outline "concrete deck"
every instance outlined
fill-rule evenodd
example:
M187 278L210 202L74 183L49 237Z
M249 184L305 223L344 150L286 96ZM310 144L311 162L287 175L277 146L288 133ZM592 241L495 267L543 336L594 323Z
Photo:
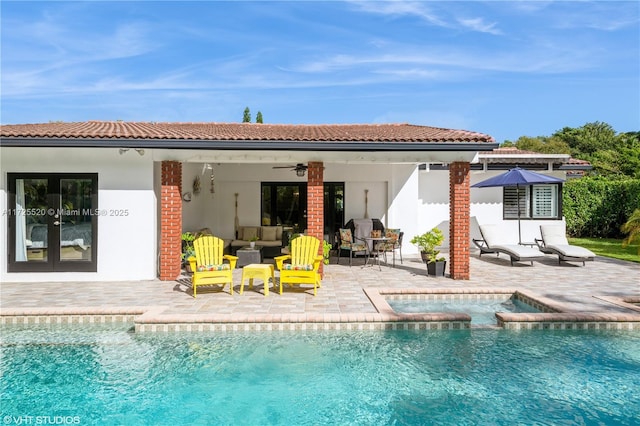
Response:
M333 257L330 265L325 265L322 286L314 298L312 287L286 288L281 296L273 287L268 297L264 297L262 281L258 281L252 290L245 286L244 294L239 295L241 268L234 271L234 296L230 295L228 285L222 290L215 286L199 289L197 298L193 298L188 275L173 281L1 283L0 291L0 320L5 323L40 322L60 322L60 317L101 315L133 317L138 324L183 324L208 324L263 324L287 324L366 323L458 321L462 318L449 315L398 315L380 308L385 303L371 295L391 292L420 294L438 292L483 293L520 291L535 295L564 314L562 321L600 321L633 323L635 329L640 329L640 309L636 303L640 298L640 264L599 257L584 266L580 263L558 264L557 256L548 255L531 266L527 263L516 263L512 267L507 256L479 255L476 251L471 257L471 280L462 281L427 276L425 265L416 257L405 257L403 265L398 260L395 268L388 266L363 266L363 260L357 258L351 268L343 257L339 266ZM545 321L555 321L552 316Z

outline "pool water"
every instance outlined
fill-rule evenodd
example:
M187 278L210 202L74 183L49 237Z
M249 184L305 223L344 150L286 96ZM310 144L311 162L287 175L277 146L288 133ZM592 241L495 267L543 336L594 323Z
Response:
M425 300L395 300L391 299L387 301L391 308L398 313L427 313L434 312L457 313L465 313L471 316L471 325L496 325L497 321L495 316L495 312L531 313L539 313L540 311L533 307L521 301L511 298L504 300Z
M565 331L509 331L498 329L478 329L454 331L322 332L268 332L256 333L137 335L124 329L21 329L10 327L2 329L0 411L6 425L21 416L54 416L83 425L193 425L321 425L328 424L379 425L407 425L426 424L449 425L578 424L637 425L640 414L640 332Z

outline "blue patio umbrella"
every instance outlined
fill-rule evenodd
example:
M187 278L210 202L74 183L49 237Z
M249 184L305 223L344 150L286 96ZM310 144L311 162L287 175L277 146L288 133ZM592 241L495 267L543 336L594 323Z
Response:
M494 187L510 187L515 186L517 191L518 217L519 244L521 241L521 232L520 219L521 215L519 197L519 188L522 186L528 186L538 184L551 184L564 182L563 180L558 178L529 171L518 167L516 167L504 173L477 183L471 186L475 188Z

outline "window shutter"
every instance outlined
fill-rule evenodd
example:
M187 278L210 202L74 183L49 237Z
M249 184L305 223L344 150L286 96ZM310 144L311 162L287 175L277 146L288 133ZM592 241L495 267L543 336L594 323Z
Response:
M522 187L518 188L514 187L505 187L503 193L503 198L504 202L503 209L503 214L505 219L517 219L518 217L525 218L529 217L529 212L527 200L528 200L528 187ZM518 200L519 202L519 207L520 213L518 213Z
M533 218L551 218L557 216L557 204L556 199L557 189L557 185L534 185L532 189L533 191Z

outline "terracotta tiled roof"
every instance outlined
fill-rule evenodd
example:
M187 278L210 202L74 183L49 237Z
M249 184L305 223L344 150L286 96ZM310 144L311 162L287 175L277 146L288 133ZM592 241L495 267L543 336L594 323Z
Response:
M69 123L61 122L7 125L0 126L0 137L23 138L103 139L152 139L225 141L288 141L379 142L415 142L419 143L452 142L494 143L493 137L481 133L407 124L330 124L320 125L266 124L236 123L174 123L98 121Z
M509 163L514 161L513 158L518 158L518 164L536 164L548 162L550 158L555 160L556 163L568 164L572 166L582 166L590 168L591 164L587 161L573 158L568 155L570 154L546 154L525 150L521 150L515 147L502 147L489 151L481 151L479 154L486 159L488 163Z
M591 164L589 161L577 159L575 158L570 158L568 162L569 164L574 165L586 165L590 166Z
M483 151L479 154L486 155L525 155L540 154L532 151L522 150L515 147L500 147L491 151Z

